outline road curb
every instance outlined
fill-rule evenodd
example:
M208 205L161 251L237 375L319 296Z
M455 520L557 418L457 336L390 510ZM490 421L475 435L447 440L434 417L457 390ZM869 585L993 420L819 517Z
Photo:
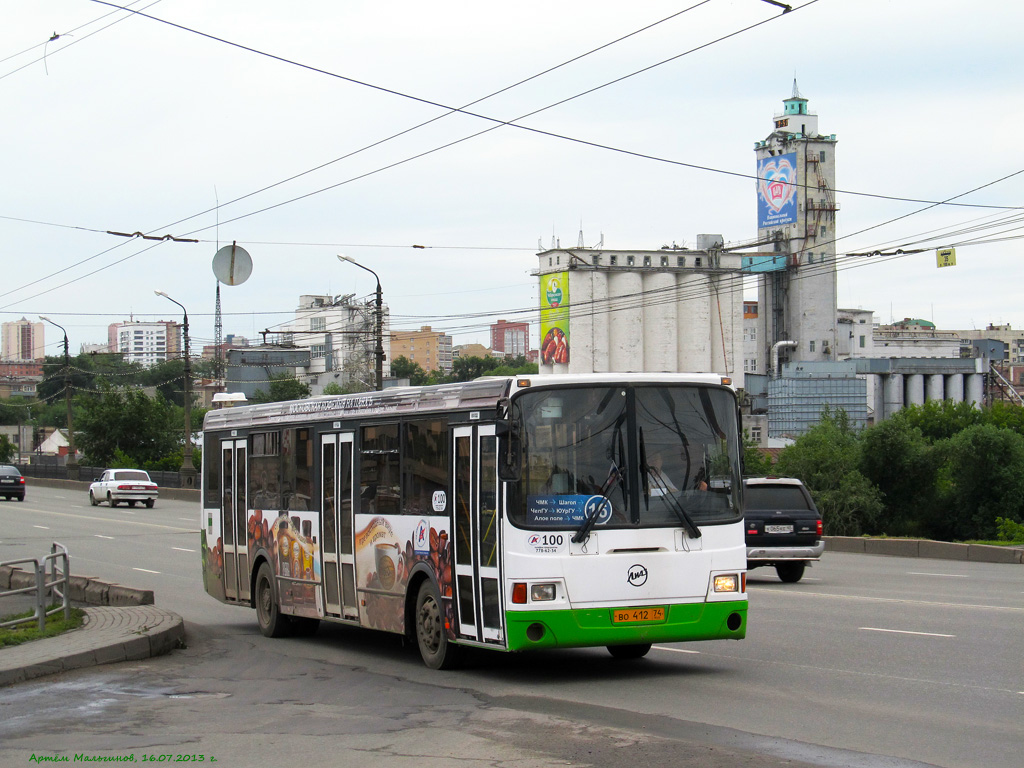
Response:
M126 607L85 607L86 621L81 628L57 636L0 649L0 687L50 675L82 668L126 661L136 661L165 654L186 644L183 618L174 613L145 605Z

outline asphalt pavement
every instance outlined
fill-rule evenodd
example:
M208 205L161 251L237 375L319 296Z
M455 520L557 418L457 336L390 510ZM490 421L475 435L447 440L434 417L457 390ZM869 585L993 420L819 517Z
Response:
M159 656L185 644L184 622L180 616L151 604L123 606L85 606L86 620L82 627L58 636L0 649L0 687L43 676L86 667ZM1024 550L902 540L869 540L858 538L829 537L827 548L832 551L856 551L874 550L880 554L1013 563L1021 563ZM31 606L24 600L25 605L0 601L0 615L11 615Z

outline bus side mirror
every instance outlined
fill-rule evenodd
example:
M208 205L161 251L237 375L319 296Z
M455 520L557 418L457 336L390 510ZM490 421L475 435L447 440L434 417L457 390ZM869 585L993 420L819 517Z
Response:
M514 421L500 420L495 424L495 433L498 438L498 471L499 479L505 482L514 482L519 480L521 476L521 468L520 461L521 451L520 424Z

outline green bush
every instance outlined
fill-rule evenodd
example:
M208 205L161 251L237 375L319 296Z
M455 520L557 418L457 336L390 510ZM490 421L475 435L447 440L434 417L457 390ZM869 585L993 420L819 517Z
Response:
M1024 544L1024 524L1006 518L998 517L996 519L998 540L1016 544Z

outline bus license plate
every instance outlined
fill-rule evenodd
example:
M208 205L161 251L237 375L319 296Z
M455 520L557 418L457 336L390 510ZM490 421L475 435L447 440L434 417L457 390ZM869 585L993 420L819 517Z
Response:
M613 623L631 623L665 621L665 607L647 607L645 608L621 609L615 609L613 612Z
M765 528L766 533L773 534L790 534L794 532L794 525L766 525Z

